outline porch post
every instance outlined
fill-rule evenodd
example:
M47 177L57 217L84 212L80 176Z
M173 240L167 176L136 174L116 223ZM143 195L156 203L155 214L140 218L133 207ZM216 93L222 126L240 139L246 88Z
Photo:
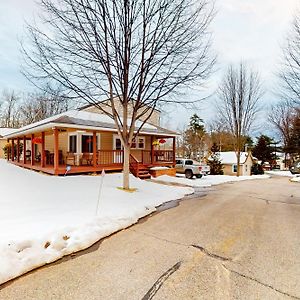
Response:
M15 152L14 149L14 139L12 139L11 154L11 160L14 161Z
M97 140L96 131L93 131L93 166L96 167L97 165Z
M26 136L24 136L23 139L23 163L25 166L26 162Z
M20 140L18 136L17 139L17 162L20 162Z
M34 151L34 134L31 134L31 164L33 167L34 163L35 154Z
M153 143L154 141L153 136L151 136L151 164L155 163L154 162L154 147Z
M176 137L173 137L173 165L175 168L176 162Z
M45 165L45 132L42 132L41 143L41 167L43 168Z
M58 143L59 143L58 136L58 129L56 128L53 129L54 139L54 171L55 175L58 175L59 161L59 155L58 146L59 148Z

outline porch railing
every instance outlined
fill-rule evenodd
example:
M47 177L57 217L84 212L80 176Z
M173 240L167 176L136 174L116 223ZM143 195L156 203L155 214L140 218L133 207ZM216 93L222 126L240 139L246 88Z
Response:
M154 150L154 163L165 162L173 162L174 160L174 152L171 150Z
M123 150L98 150L97 155L97 165L106 165L123 164L124 158L123 154Z
M129 162L130 167L130 171L136 178L139 174L140 162L131 154L130 153Z

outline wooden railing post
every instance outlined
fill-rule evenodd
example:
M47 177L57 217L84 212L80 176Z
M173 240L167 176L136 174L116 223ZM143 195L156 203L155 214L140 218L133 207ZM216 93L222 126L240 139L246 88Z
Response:
M45 165L45 132L42 132L41 141L41 167L43 168Z
M18 136L17 141L17 162L21 161L20 160L20 140Z
M34 134L31 134L31 164L33 167L35 158L34 147Z
M176 162L176 137L173 137L173 165L175 168Z
M56 128L53 129L54 139L54 174L57 175L58 175L59 163L59 154L58 147L59 149L59 144L58 129Z
M151 136L151 164L155 163L154 162L154 147L153 143L154 141L153 136Z
M15 154L14 143L14 139L12 139L11 154L11 160L14 161Z
M26 136L24 136L23 139L23 164L26 164Z
M93 166L96 167L97 165L97 138L95 130L93 133Z

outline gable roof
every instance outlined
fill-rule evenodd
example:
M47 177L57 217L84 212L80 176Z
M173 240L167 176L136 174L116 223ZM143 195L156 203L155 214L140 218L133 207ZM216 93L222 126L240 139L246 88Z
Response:
M85 110L92 107L96 107L95 106L94 104L87 104L82 106L81 106L77 109L80 110ZM104 104L110 101L110 99L103 99L105 100L101 100L96 103L97 105ZM154 111L156 111L160 113L162 111L158 110L160 109L154 108ZM117 95L116 97L113 98L115 99L119 100L118 99ZM134 99L129 99L132 101L137 101ZM148 107L150 107L149 104ZM122 97L121 95L120 97ZM109 107L109 104L108 105Z
M226 152L219 152L220 156L220 160L222 164L237 164L237 155L235 151L230 151ZM248 157L249 153L247 152L241 152L240 155L240 162L241 164L245 163ZM252 156L251 153L250 155Z
M115 124L113 119L107 115L103 114L89 112L77 110L72 110L56 115L20 128L13 132L5 135L5 138L9 138L22 135L46 130L58 126L70 128L74 128L90 130L117 131ZM161 127L145 123L140 133L143 134L155 134L161 136L177 136L178 133ZM138 127L142 124L141 121L137 121L137 125Z

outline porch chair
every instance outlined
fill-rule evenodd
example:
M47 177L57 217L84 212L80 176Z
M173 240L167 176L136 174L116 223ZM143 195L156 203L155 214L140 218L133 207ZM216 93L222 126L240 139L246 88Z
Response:
M25 157L26 157L26 161L31 161L31 150L26 150Z
M81 158L80 160L80 164L82 165L86 164L84 165L92 165L93 159L93 158L92 154L88 153L83 153Z
M75 154L71 152L67 152L66 159L66 164L69 165L73 165L74 167L75 163Z

